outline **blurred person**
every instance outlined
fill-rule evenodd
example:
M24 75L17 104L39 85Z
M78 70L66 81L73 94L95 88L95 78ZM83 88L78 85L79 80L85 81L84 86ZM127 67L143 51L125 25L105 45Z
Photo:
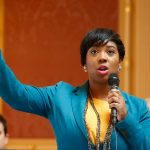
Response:
M15 109L39 115L48 119L52 125L55 134L58 150L117 150L150 150L150 113L146 104L145 100L128 94L117 88L113 88L111 89L108 83L109 77L114 73L117 77L121 69L121 64L125 55L125 50L124 45L117 33L110 29L104 28L97 28L88 32L84 37L81 43L80 48L81 64L86 74L87 72L88 79L85 83L76 87L62 81L50 86L44 87L37 87L21 83L15 76L5 62L1 54L0 55L0 95L5 102ZM114 125L111 109L116 111L116 121ZM60 50L60 55L63 55L63 51Z
M8 133L7 128L7 123L4 117L0 114L0 150L3 150L5 146L8 142L8 134L7 131Z

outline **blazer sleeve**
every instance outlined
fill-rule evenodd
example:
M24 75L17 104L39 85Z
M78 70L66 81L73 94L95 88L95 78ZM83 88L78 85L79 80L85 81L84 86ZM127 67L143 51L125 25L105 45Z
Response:
M130 104L133 106L128 109L128 114L127 114L126 118L117 124L117 128L121 133L124 137L129 145L129 146L131 149L146 150L150 150L150 113L145 101L140 99L141 100L133 99L132 98L133 103L139 103L135 105L137 106ZM131 113L134 112L129 110L130 109L135 110L135 107L139 107L138 108L136 113ZM136 102L137 101L139 102Z
M0 50L0 95L5 102L9 104L12 108L22 111L32 113L43 116L47 118L48 116L48 114L52 113L52 111L51 100L52 100L54 96L58 86L57 85L41 88L23 84L19 81L17 79L14 74L10 69L5 62Z

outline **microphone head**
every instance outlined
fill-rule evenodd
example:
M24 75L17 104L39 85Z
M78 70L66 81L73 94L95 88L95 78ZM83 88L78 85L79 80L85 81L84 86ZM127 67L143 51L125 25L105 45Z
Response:
M108 82L108 84L110 87L114 87L112 86L117 87L119 86L119 80L120 82L118 75L115 73L113 73L109 75Z

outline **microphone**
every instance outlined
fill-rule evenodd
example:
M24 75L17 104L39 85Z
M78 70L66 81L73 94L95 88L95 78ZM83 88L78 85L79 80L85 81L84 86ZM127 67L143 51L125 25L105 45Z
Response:
M119 79L117 74L113 73L111 75L110 73L108 80L108 84L111 90L114 89L118 89L120 79L119 81ZM113 126L115 126L117 122L117 112L116 108L113 107L111 110L111 121Z

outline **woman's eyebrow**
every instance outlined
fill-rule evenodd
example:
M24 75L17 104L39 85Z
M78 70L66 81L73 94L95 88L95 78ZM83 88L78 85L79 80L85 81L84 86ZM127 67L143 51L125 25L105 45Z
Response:
M117 48L116 46L112 45L106 45L107 48L112 48L110 47Z

